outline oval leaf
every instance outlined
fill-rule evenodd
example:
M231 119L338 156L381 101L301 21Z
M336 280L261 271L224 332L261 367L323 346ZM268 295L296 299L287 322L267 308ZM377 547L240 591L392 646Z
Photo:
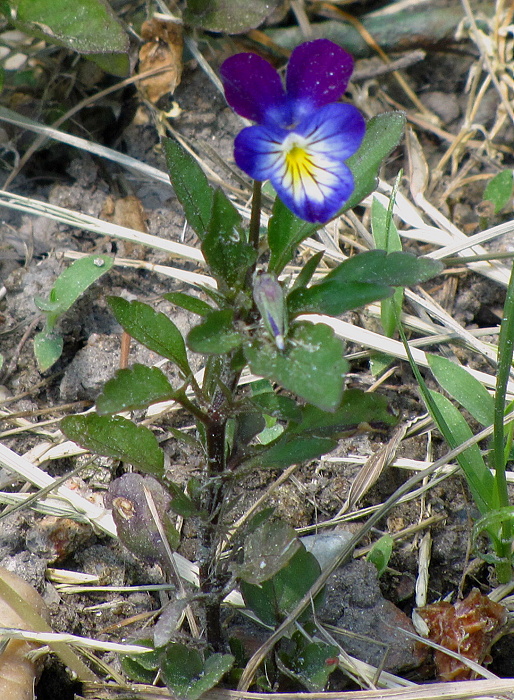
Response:
M186 376L191 373L187 357L185 343L181 333L172 321L164 314L156 311L148 305L138 301L129 302L120 297L109 297L108 302L116 319L128 334L156 353L173 361Z
M80 0L80 2L69 2L69 0L10 0L10 17L16 26L29 34L41 37L51 43L60 45L83 54L127 54L129 47L128 37L117 17L107 3L100 0Z
M394 290L388 286L363 282L342 282L337 279L319 283L305 289L299 289L291 293L287 300L289 310L291 314L298 315L302 313L318 313L337 316L345 312L391 296Z
M159 477L163 476L164 468L164 454L158 443L154 434L147 428L143 426L137 426L131 421L120 416L111 417L90 414L65 417L60 425L62 431L68 438L87 450L97 454L128 462L144 471Z
M246 582L258 585L270 578L285 566L301 546L294 529L288 524L279 520L271 521L267 520L246 538L244 548L244 563L236 570L236 576Z
M48 369L58 360L62 353L63 347L63 338L52 333L49 334L42 332L36 335L34 339L34 352L39 369L42 373Z
M361 282L394 286L406 286L425 281L438 274L443 270L442 262L423 257L417 257L412 254L403 252L394 252L388 253L383 250L371 250L351 257L336 267L326 276L324 280L337 280L342 283Z
M162 142L164 146L167 166L171 182L176 195L182 205L188 222L202 241L207 232L210 219L214 190L209 184L205 174L195 159L188 153L175 141L169 138L164 138Z
M188 0L187 6L184 12L184 21L191 25L205 30L230 34L244 33L261 25L266 18L281 4L281 0Z

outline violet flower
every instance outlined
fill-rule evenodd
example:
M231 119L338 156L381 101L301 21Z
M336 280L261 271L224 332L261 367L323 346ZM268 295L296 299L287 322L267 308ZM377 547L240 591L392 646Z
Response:
M353 58L343 49L329 40L320 39L299 45L292 53L287 68L285 91L278 73L267 61L256 54L244 53L234 55L223 63L220 71L228 103L235 112L258 124L243 129L235 139L234 155L237 165L251 177L257 181L270 180L281 200L299 217L311 222L325 223L336 215L350 196L354 188L353 176L345 161L358 150L365 132L365 122L359 111L353 105L336 102L344 93L353 68Z

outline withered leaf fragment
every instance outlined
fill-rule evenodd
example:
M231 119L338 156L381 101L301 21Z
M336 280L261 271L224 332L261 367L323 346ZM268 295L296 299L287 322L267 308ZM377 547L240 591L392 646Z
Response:
M466 598L453 604L443 601L422 607L417 612L427 624L429 628L429 639L477 663L486 664L492 662L488 651L507 620L507 613L504 606L491 600L474 588ZM473 678L473 672L467 665L443 652L436 650L433 655L439 679L446 681L464 680Z
M180 23L153 18L144 22L141 29L141 35L145 42L139 52L139 74L150 70L159 68L168 69L140 81L139 85L142 93L154 105L162 96L173 93L180 82L182 70L182 56L183 46L182 27Z

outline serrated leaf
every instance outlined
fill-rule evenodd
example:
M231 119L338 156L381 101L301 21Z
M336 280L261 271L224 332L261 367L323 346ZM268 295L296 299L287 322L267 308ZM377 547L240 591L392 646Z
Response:
M338 406L342 396L344 379L348 366L343 354L343 344L335 335L331 328L323 324L313 324L302 322L293 325L290 331L285 352L281 352L265 338L255 338L244 346L244 353L252 371L256 374L276 381L285 388L324 410L334 410Z
M104 386L102 392L96 401L97 410L100 415L116 413L126 410L144 409L153 403L174 399L175 393L167 378L159 368L136 364L130 368L118 370L114 378L110 379Z
M234 663L234 659L232 655L213 654L204 661L200 653L195 649L189 648L182 644L172 643L167 646L161 665L161 672L162 678L168 688L178 700L196 700L203 694L215 686L230 669Z
M47 41L84 54L127 54L129 47L128 37L117 17L108 4L99 0L81 0L77 3L66 0L10 0L10 19L16 27L32 35L43 38Z
M272 213L268 226L268 242L271 252L268 271L279 275L287 264L291 261L299 244L319 228L321 224L314 224L296 217L277 196L274 203Z
M108 297L108 303L116 319L128 334L154 352L173 361L186 376L191 373L184 340L179 330L171 320L164 314L156 311L148 305L138 301L129 302L120 297Z
M43 331L37 334L34 339L34 353L40 371L44 372L52 366L61 356L63 348L63 337L51 333L47 333Z
M242 336L234 327L233 311L229 308L224 310L214 311L207 316L203 322L192 328L187 337L187 343L189 348L195 352L206 354L224 354L241 345L242 341Z
M399 143L403 134L405 122L405 114L401 112L390 112L373 117L367 122L365 135L360 148L352 157L346 161L354 176L354 191L342 209L341 213L354 207L376 189L378 181L378 171L383 161Z
M182 292L171 292L163 295L164 298L173 304L202 317L207 315L215 309L211 305L201 299Z
M281 0L233 0L188 0L187 6L184 10L184 21L191 26L200 28L204 30L229 34L238 34L245 33L261 25L268 16L281 4Z
M294 529L288 524L279 520L272 521L266 520L253 532L246 537L244 547L244 562L235 570L235 575L248 583L258 585L272 577L285 566L301 546Z
M491 179L487 185L484 192L483 199L490 201L494 204L494 208L495 214L499 213L509 202L513 195L514 181L514 172L511 168L500 172Z
M195 159L188 153L175 141L169 138L162 138L166 159L167 167L172 185L176 195L182 205L188 222L196 233L200 240L204 239L207 233L210 219L214 190L209 184L207 178Z
M241 217L235 208L222 191L218 189L214 194L208 230L202 244L202 251L212 273L218 282L220 290L227 289L242 288L248 271L256 259L257 253L246 240L246 235L241 225Z
M60 424L61 429L68 438L84 448L94 453L130 463L144 471L159 477L163 475L164 467L164 454L158 443L154 434L147 428L143 426L137 426L131 421L120 416L111 417L90 414L65 417Z
M436 379L442 388L446 391L457 401L485 428L494 422L494 400L485 387L474 377L461 366L444 357L427 354L428 363Z
M364 282L342 282L338 279L330 279L310 287L296 290L289 295L287 301L289 312L293 315L298 315L304 313L317 313L337 316L345 312L391 296L394 290L389 286Z

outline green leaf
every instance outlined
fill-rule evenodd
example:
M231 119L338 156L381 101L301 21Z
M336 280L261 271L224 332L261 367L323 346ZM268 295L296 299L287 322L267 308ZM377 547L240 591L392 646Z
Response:
M9 5L10 10L9 17L12 23L19 29L31 35L42 38L48 42L59 45L83 54L127 54L129 47L128 36L116 16L107 3L100 0L80 0L80 2L71 2L67 0L10 0Z
M168 482L169 491L173 494L170 507L175 513L185 518L192 517L201 517L203 514L196 506L192 500L183 490L178 484Z
M207 316L203 322L192 328L187 337L187 343L189 348L195 352L206 354L224 354L241 345L242 341L242 336L234 327L233 311L229 308L224 310L214 311Z
M307 286L316 270L325 252L323 249L314 255L306 262L294 282L291 288L291 291L302 288Z
M93 255L76 260L57 277L47 299L35 298L35 304L40 310L49 315L54 319L68 310L75 302L94 282L111 269L114 260L106 255Z
M196 233L200 240L204 239L207 233L211 212L214 190L209 184L207 178L195 159L188 153L175 141L169 138L163 138L162 142L164 146L167 167L172 185L176 195L182 205L188 222Z
M251 403L259 408L264 414L286 421L294 421L299 422L301 418L301 410L295 401L288 397L276 394L271 391L252 396Z
M394 290L389 286L364 282L342 282L338 279L329 279L318 284L313 285L306 289L299 289L291 293L287 298L289 312L293 315L298 315L304 313L318 313L336 316L353 309L358 308L375 301L391 296Z
M108 297L108 303L116 319L128 334L154 352L173 361L186 376L191 373L187 357L184 339L175 324L164 314L156 311L148 305L138 301L129 302L120 297Z
M221 190L217 189L214 194L208 232L202 243L202 251L213 275L217 280L221 290L227 287L239 289L243 286L247 272L256 259L257 254L251 245L247 243L245 233L241 226L241 217L235 208Z
M137 426L129 420L119 416L111 417L89 414L65 417L60 424L61 429L68 438L84 448L94 453L127 462L148 473L161 477L164 471L164 454L157 441L156 437L147 427Z
M284 567L270 579L257 586L243 580L240 584L241 592L246 605L252 611L267 625L274 626L282 621L292 611L318 578L321 572L320 566L314 555L306 551L305 546L301 543L299 549ZM321 599L317 597L315 604ZM307 615L312 614L309 609Z
M325 688L330 674L337 668L339 651L338 647L321 642L310 642L299 632L293 635L292 642L295 646L293 652L280 652L280 658L287 671L287 675L304 685L311 693L322 692Z
M384 250L388 252L397 252L402 250L401 240L393 220L388 211L376 197L373 197L371 208L371 223L373 236L376 248Z
M43 373L52 366L61 356L63 348L63 339L61 336L43 331L37 334L34 339L34 352L39 370Z
M338 433L365 422L374 424L395 425L398 419L388 411L388 402L385 396L373 393L369 393L356 389L350 389L345 391L339 407L333 412L322 411L318 407L307 405L302 408L302 420L296 425L290 426L287 432L291 434L305 435L328 436L334 437Z
M402 251L402 243L392 216L392 211L394 199L396 195L396 190L394 190L390 203L389 209L386 209L376 197L373 198L371 209L371 220L372 230L376 248L386 250L387 252ZM397 329L397 324L401 314L404 294L403 289L396 289L391 299L383 299L381 306L381 321L384 332L387 337L392 337ZM377 369L377 364L374 369Z
M263 468L283 469L293 464L299 464L319 457L331 451L337 447L337 440L321 437L301 436L293 437L285 432L280 438L250 460L250 463L255 463L256 467ZM245 467L249 466L247 461Z
M193 313L200 316L206 316L214 310L212 306L203 300L185 293L179 292L171 292L163 295L164 298L173 304Z
M490 201L494 204L494 208L495 214L499 213L508 203L512 197L513 193L514 183L513 177L514 173L513 169L506 169L494 176L487 185L484 192L483 199Z
M160 369L139 364L135 364L132 368L118 370L114 378L110 379L104 386L102 392L95 402L99 415L116 413L126 410L144 409L153 403L172 399L176 394L166 377Z
M401 112L389 112L375 116L369 120L366 126L366 133L360 149L346 161L354 176L354 191L344 206L341 213L354 207L373 191L376 189L379 168L384 160L399 143L402 137L405 123L405 114Z
M342 341L335 337L333 330L324 324L313 324L303 322L292 325L285 352L281 352L265 338L255 338L244 347L244 352L252 371L256 374L276 381L285 388L324 410L333 411L339 405L343 391L344 378L348 365L343 355L344 348Z
M168 688L178 700L196 700L203 694L215 686L230 669L234 662L234 656L226 654L213 654L204 661L201 655L197 650L181 644L173 643L168 645L161 663L161 672L162 678Z
M301 545L294 529L288 524L279 520L270 521L266 520L253 532L246 537L244 547L244 562L235 570L235 575L248 583L258 585L269 579L286 566L289 561L298 550Z
M436 379L442 388L446 391L468 411L479 423L485 427L492 425L494 418L494 400L485 387L474 377L461 366L444 357L427 354L428 363Z
M281 4L281 0L233 0L188 0L187 6L183 11L184 20L187 24L204 30L229 34L242 34L261 25L268 16Z
M288 309L295 315L302 313L324 313L335 316L352 309L357 308L373 301L386 298L393 294L392 286L406 286L424 281L437 274L443 269L442 263L428 258L417 257L409 253L399 252L388 253L382 250L372 250L351 257L339 265L326 275L323 281L308 288L298 289L288 295Z
M485 463L478 445L475 444L465 450L456 458L464 473L475 503L483 515L494 507L494 478ZM444 396L434 391L430 391L430 396L438 409L438 416L430 409L437 426L452 449L460 445L472 437L473 433L458 409Z
M366 558L376 567L378 577L382 576L388 565L394 546L394 539L391 535L387 534L380 537L378 541L374 543Z
M429 258L417 257L412 254L403 252L396 252L388 253L383 250L371 250L351 257L333 269L324 279L329 280L337 280L344 283L355 282L362 282L395 286L406 286L425 281L442 272L443 266L441 262Z
M283 204L281 200L277 197L274 203L272 214L268 226L268 242L271 254L268 266L268 271L279 275L284 268L293 258L297 248L300 243L318 229L321 225L308 222L297 217Z

